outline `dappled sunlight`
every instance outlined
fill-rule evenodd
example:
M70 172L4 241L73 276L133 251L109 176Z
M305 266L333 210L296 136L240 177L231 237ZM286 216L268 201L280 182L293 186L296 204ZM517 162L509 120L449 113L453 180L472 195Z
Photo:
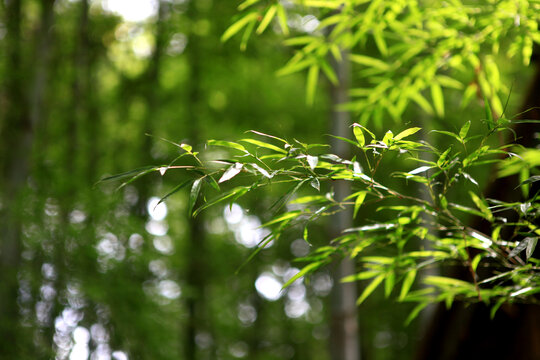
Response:
M283 284L271 273L265 272L259 276L255 282L255 286L258 293L266 299L272 301L278 300L282 295L281 289Z
M125 21L136 22L146 21L147 19L156 15L158 8L158 0L101 0L101 3L104 10L120 15Z

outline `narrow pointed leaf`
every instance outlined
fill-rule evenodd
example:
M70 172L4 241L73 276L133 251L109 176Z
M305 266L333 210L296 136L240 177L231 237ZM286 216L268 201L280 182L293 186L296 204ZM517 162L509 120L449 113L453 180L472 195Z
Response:
M231 25L224 33L221 38L221 41L224 42L226 41L236 34L250 22L252 21L256 21L256 20L259 15L257 13L253 12L245 16L236 22Z
M360 305L379 285L385 278L386 274L382 274L377 277L366 287L361 295L358 299L356 303L358 305Z
M417 273L416 269L415 269L408 271L403 282L399 297L400 302L401 301L405 298L409 291L416 277L416 273Z
M320 267L324 263L320 262L315 262L309 264L303 268L296 274L289 279L283 286L282 289L285 289L295 281L300 278L311 272L312 272Z
M306 87L306 101L308 105L313 105L316 90L319 73L319 66L316 64L312 64L314 65L311 65L308 71Z
M444 117L444 100L442 90L439 84L437 83L432 83L431 86L431 94L433 103L435 110L436 113L438 117Z
M469 129L471 125L471 121L467 121L461 128L459 134L459 136L461 139L465 139L468 133Z
M169 197L179 191L183 188L192 183L192 180L190 179L181 183L176 186L168 193L160 199L156 206L163 202L164 201Z
M365 138L362 130L361 127L357 126L353 126L353 132L356 139L359 145L362 147L365 145Z
M360 192L356 198L354 208L354 212L353 217L356 218L356 216L362 204L363 203L367 193L365 192Z
M239 163L235 163L226 170L218 181L218 183L222 183L231 179L239 173L240 173L243 167L243 164Z
M193 210L198 198L202 183L202 178L199 178L193 182L189 198L188 209L188 214L192 214Z
M260 24L256 31L257 34L262 34L274 17L276 13L277 9L276 5L272 5L267 11Z
M405 130L401 132L397 135L394 138L395 141L400 140L413 134L414 134L420 130L422 129L419 127L414 127Z

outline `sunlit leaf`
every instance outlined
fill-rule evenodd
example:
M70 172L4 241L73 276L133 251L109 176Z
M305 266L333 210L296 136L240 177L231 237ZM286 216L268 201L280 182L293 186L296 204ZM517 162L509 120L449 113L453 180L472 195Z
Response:
M471 125L471 121L467 121L461 128L459 134L459 136L461 139L465 139L468 133L469 129Z
M385 278L386 274L382 274L378 276L364 289L364 290L361 295L358 299L356 303L358 305L360 305L379 285Z
M405 130L401 132L394 137L394 140L397 141L416 133L417 132L422 129L418 127L414 127Z
M319 268L323 263L319 262L315 262L309 264L303 268L296 274L289 279L283 286L282 289L284 289L300 278L315 270Z
M359 192L356 198L354 208L354 212L353 217L356 218L356 216L367 194L367 192L363 191L361 192Z
M314 170L316 167L318 163L318 157L309 155L307 155L306 158L307 161L311 170Z
M481 211L483 215L487 220L492 221L493 219L493 215L483 200L474 193L472 191L468 191L471 198L475 204Z
M242 139L239 141L245 142L261 147L273 150L274 151L279 152L283 154L287 154L287 151L274 145L257 140L253 139Z
M403 281L399 297L399 300L402 301L408 293L416 277L416 269L415 269L408 271Z
M441 118L444 117L444 99L443 95L442 90L439 84L434 82L430 85L432 99L435 110L437 116Z
M218 181L218 183L222 183L231 179L239 173L240 173L243 167L243 163L235 163L226 170Z
M256 31L257 34L260 34L264 32L264 31L275 16L277 10L277 6L275 5L271 5L265 14L258 27Z
M308 105L312 105L314 101L315 93L317 85L317 82L319 74L319 68L318 64L313 64L315 65L311 65L308 71L306 86L306 101Z
M231 25L224 33L221 38L221 41L224 42L226 41L236 34L250 22L255 21L259 15L255 12L252 12L243 17L239 20Z
M220 146L230 148L244 152L248 153L247 152L247 150L242 145L232 142L228 141L214 140L209 140L208 143L209 145L216 146Z

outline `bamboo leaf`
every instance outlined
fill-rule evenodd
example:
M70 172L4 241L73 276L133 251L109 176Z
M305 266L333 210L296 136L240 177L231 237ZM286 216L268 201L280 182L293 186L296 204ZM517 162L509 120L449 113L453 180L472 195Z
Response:
M181 183L176 186L168 193L160 199L156 206L163 202L164 201L169 197L179 191L183 188L192 183L192 180L190 179Z
M242 139L238 141L245 142L246 142L254 145L272 150L283 154L287 154L287 151L274 145L257 140L253 139Z
M319 73L319 66L316 64L312 65L311 65L308 71L306 87L306 101L308 105L313 105L317 84Z
M467 135L471 125L471 121L467 121L461 128L459 133L459 137L462 139L465 139Z
M237 162L231 166L226 170L218 181L218 183L222 183L231 179L239 173L240 173L243 167L243 164Z
M364 289L364 290L360 297L358 299L356 303L358 305L359 305L374 291L385 278L386 274L382 274L378 276Z
M282 287L282 290L286 288L298 279L315 270L319 268L324 263L322 262L315 262L309 264L303 268L296 274L287 281Z
M474 193L471 191L469 191L469 194L476 206L479 208L483 215L483 217L490 221L494 220L493 219L493 215L483 200Z
M251 187L245 186L241 186L233 189L229 191L224 193L208 202L197 209L193 212L193 217L197 216L200 212L214 205L232 197L236 197L237 198L243 195L249 191Z
M369 57L364 55L353 54L349 55L349 59L353 62L363 65L376 68L385 71L389 69L390 67L388 64L381 60L371 57Z
M365 138L362 130L361 127L357 126L353 126L353 132L356 139L361 148L362 147L365 145Z
M354 207L354 211L353 218L356 218L356 216L367 194L365 191L361 191L363 192L359 192L357 197L356 198Z
M232 24L224 33L221 38L221 42L225 42L237 33L249 23L256 20L259 15L255 12L252 12L243 17L239 20Z
M276 13L277 9L276 5L273 5L269 7L256 31L257 34L262 34L274 17Z
M441 118L444 117L444 100L442 90L439 84L435 82L431 84L431 94L433 103L437 116Z
M414 134L420 130L422 129L419 127L414 127L405 130L401 132L397 135L394 138L395 141L400 140L413 134Z
M247 151L244 146L241 145L233 142L228 141L214 140L209 140L207 145L216 146L220 146L229 148L241 151L247 153Z
M188 209L188 214L192 214L193 210L198 198L202 183L202 178L199 178L193 182L189 198Z
M385 288L384 290L385 296L387 299L390 295L394 287L395 283L395 273L396 272L392 271L388 273L387 272L385 279Z
M279 1L276 5L277 5L277 15L280 26L284 35L287 36L289 35L289 28L287 22L287 18L285 10L283 6Z
M416 277L416 273L417 273L416 269L415 269L408 271L403 282L399 297L400 302L401 301L405 298L409 291Z

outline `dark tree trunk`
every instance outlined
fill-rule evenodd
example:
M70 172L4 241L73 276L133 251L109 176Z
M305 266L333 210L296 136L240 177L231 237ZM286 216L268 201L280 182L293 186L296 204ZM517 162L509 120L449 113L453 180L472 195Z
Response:
M334 283L331 299L330 342L330 352L332 360L360 360L360 354L356 300L357 296L356 286L354 282L341 284L340 279L355 272L355 265L352 259L345 259L340 263L335 265L333 273ZM334 62L333 66L339 80L339 85L331 87L332 110L331 119L331 133L336 136L349 137L351 124L349 112L336 110L338 105L348 102L348 87L350 76L350 71L347 54L342 53L343 60L339 62ZM330 239L340 236L343 230L352 226L352 210L348 210L339 212L333 216L329 231ZM351 194L350 183L346 181L336 181L334 187L336 201L341 201ZM346 159L349 154L349 148L346 142L332 138L331 146L336 155Z

